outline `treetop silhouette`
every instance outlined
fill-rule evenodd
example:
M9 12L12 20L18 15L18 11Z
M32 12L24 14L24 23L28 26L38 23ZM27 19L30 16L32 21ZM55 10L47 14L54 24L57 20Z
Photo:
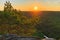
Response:
M6 3L4 3L4 11L9 11L9 12L13 10L13 8L10 2L11 1L6 1Z

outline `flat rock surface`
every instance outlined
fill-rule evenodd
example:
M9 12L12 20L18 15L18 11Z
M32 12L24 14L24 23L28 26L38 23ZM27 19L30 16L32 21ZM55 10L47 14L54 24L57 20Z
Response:
M0 35L0 40L41 40L39 38L33 37L25 37L19 36L12 34L8 34L6 35Z

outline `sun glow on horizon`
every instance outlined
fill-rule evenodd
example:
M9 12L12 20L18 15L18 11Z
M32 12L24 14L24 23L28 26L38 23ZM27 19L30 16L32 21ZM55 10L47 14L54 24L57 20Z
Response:
M40 13L39 6L34 6L33 9L33 14L32 14L34 17L39 15Z
M38 6L34 6L34 11L38 11Z

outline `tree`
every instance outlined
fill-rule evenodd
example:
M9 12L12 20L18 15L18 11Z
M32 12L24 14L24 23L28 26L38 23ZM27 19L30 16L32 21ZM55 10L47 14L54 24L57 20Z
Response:
M36 32L37 36L40 36L40 35L42 36L41 33L37 31L36 26L37 24L40 24L38 23L41 20L39 19L40 17L32 17L30 16L28 17L28 16L26 16L27 14L26 15L24 15L26 13L21 11L18 11L19 10L13 9L13 7L12 7L11 3L9 1L8 2L6 1L5 5L4 5L4 12L0 13L0 31L2 34L7 34L8 33L8 34L16 34L21 36L33 36L33 34L35 34ZM28 13L27 11L28 15L29 15L30 12ZM30 18L29 17L30 17Z
M9 12L13 10L13 8L9 0L8 3L6 0L6 3L4 5L4 11L8 11L6 12L10 11Z

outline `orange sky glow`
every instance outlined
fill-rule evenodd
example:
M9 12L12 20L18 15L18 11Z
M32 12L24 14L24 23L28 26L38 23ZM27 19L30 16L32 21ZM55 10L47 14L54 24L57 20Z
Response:
M34 6L37 6L39 8L36 10L41 11L60 11L60 2L59 4L60 0L55 1L57 0L9 0L10 1L12 4L13 8L18 10L25 11L34 11ZM9 1L7 0L1 0L0 3L0 10L3 10L4 8L4 3L7 1Z

